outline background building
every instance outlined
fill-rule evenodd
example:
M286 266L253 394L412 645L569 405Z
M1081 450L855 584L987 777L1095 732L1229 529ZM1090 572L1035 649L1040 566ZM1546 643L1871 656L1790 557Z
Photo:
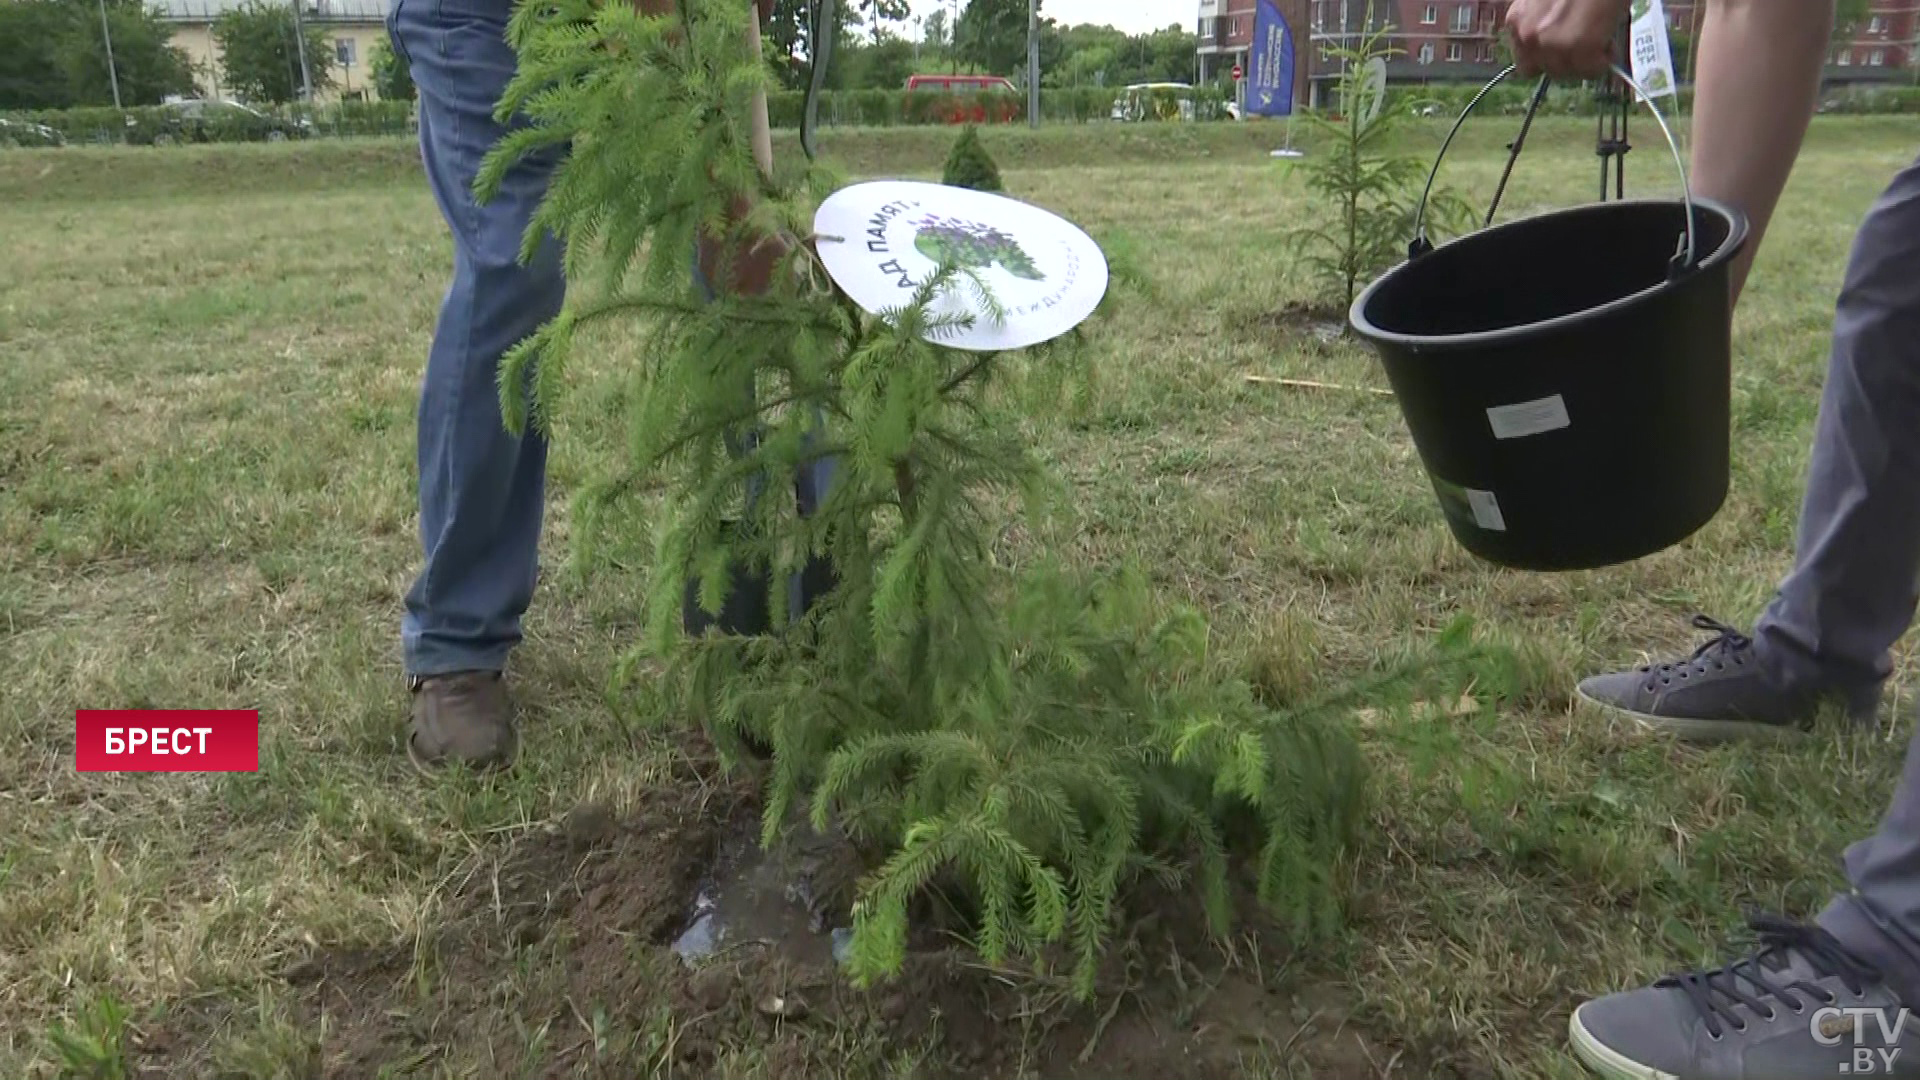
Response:
M373 100L378 97L371 69L373 44L385 41L386 0L294 0L302 4L300 17L306 25L323 27L333 51L333 86L315 91L316 101ZM173 29L173 42L192 58L203 95L214 100L233 96L223 92L219 48L212 34L213 23L226 12L242 6L244 0L150 0Z
M1498 46L1507 0L1312 0L1310 16L1311 53L1310 100L1316 106L1329 104L1343 64L1334 53L1339 48L1352 45L1373 26L1387 25L1386 46L1394 52L1386 61L1390 83L1416 83L1489 80L1499 69Z
M1318 106L1327 104L1342 66L1330 51L1356 39L1372 22L1388 27L1387 43L1396 53L1388 62L1389 80L1398 84L1490 80L1503 62L1500 44L1508 0L1293 0L1280 7L1297 34L1296 100ZM1872 0L1866 17L1836 38L1827 73L1828 82L1917 81L1920 40L1920 0ZM1251 37L1254 0L1199 0L1199 78L1204 82L1225 76L1235 62L1243 63ZM1676 67L1684 80L1690 76L1691 43L1705 4L1697 0L1666 0Z
M1916 40L1920 35L1920 0L1880 0L1871 6L1868 18L1855 26L1836 47L1830 61L1834 67L1867 69L1871 76L1908 81L1914 68Z
M1826 73L1828 82L1913 81L1917 37L1920 33L1920 0L1871 0L1866 17L1836 37ZM1675 39L1676 66L1684 77L1689 72L1683 45L1690 41L1706 5L1695 0L1664 0Z

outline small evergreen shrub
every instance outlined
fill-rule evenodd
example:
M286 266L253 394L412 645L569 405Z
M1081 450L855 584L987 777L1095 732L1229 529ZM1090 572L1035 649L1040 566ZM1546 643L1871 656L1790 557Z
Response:
M900 969L917 898L934 885L969 911L975 944L988 961L1068 959L1078 992L1087 996L1118 905L1141 875L1194 884L1216 933L1230 928L1235 875L1247 874L1257 901L1307 936L1337 921L1340 871L1364 806L1363 768L1338 695L1272 709L1217 655L1196 612L1167 608L1138 574L1100 576L1046 563L1012 570L993 551L1013 513L1041 528L1060 488L1022 438L1018 405L1061 391L1094 337L1080 333L1017 354L964 351L941 344L960 318L931 310L942 289L971 287L993 308L984 272L945 263L881 317L860 310L824 274L809 226L818 201L841 181L824 163L760 174L751 154L746 104L772 73L743 51L748 6L727 0L685 0L665 18L591 0L553 0L518 8L509 29L520 71L498 108L529 120L489 155L477 191L485 199L519 156L567 147L527 238L528 250L549 230L563 240L575 298L567 310L510 353L499 380L509 426L545 425L564 404L568 362L577 337L608 321L629 329L630 459L584 508L583 534L610 501L644 484L664 494L649 512L658 527L647 640L636 645L623 693L657 696L663 714L703 724L730 762L749 746L769 747L763 841L775 844L793 808L847 829L873 859L855 905L850 969L862 984ZM742 565L780 583L821 557L831 560L838 584L801 612L789 612L786 588L765 587L772 632L688 636L681 612L690 580L701 607L719 613ZM688 256L700 236L781 245L782 263L767 294L698 297ZM805 513L786 477L826 456L836 461L831 491ZM1405 692L1447 671L1424 663L1393 672L1367 693ZM1134 280L1116 256L1115 282Z
M982 144L976 127L968 124L956 140L945 163L943 182L950 185L991 192L1002 192L1004 188L997 165Z

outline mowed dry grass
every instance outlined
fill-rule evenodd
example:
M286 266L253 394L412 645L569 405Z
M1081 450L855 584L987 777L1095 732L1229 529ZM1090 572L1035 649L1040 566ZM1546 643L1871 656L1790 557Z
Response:
M529 754L508 778L420 780L398 752L405 706L397 647L399 599L414 565L411 411L449 255L443 229L405 146L12 153L0 163L0 707L0 1076L53 1075L48 1026L109 995L142 1016L216 1000L232 1006L201 1057L246 1075L309 1075L323 1036L302 1028L284 972L316 951L417 940L437 926L447 890L502 844L591 800L622 806L677 774L673 741L642 737L608 678L638 629L648 538L640 504L590 547L575 545L568 499L620 453L621 342L580 362L570 415L557 434L544 579L513 674L528 711ZM1298 977L1344 982L1360 1022L1463 1076L1578 1076L1560 1048L1566 1012L1578 999L1718 954L1744 905L1810 911L1836 883L1836 857L1882 810L1910 732L1904 693L1873 733L1828 732L1789 747L1689 750L1639 738L1569 704L1577 676L1689 645L1691 611L1749 621L1787 567L1834 295L1855 221L1919 145L1892 119L1820 121L1737 320L1735 493L1717 521L1684 547L1624 568L1558 577L1507 573L1473 562L1447 536L1391 399L1246 383L1248 373L1383 386L1369 353L1277 325L1272 314L1313 287L1290 272L1282 233L1316 211L1254 136L1147 135L1119 148L1097 131L988 134L1012 190L1090 227L1129 234L1159 292L1105 329L1097 380L1075 412L1033 417L1033 433L1080 496L1075 555L1094 564L1141 559L1170 594L1204 600L1223 643L1267 678L1292 684L1336 677L1463 614L1538 649L1556 686L1523 712L1403 723L1356 717L1377 768L1373 833L1355 866L1355 920L1343 944L1305 959ZM260 773L226 777L78 775L72 766L74 708L259 707L265 736ZM1509 192L1510 215L1592 199L1596 181L1588 123L1552 122L1535 138ZM862 172L927 173L940 147L925 133L840 133L827 144ZM1443 179L1479 202L1491 190L1510 123L1490 120L1472 128ZM1646 126L1629 170L1634 192L1671 193L1676 182ZM1429 154L1443 131L1424 127L1410 138Z

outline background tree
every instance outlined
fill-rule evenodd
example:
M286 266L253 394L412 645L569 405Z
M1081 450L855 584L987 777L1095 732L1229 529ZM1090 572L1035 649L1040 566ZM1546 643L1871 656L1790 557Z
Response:
M1026 14L1023 0L974 0L960 20L961 43L956 47L948 13L942 8L928 14L918 45L892 28L908 12L901 0L884 0L878 3L850 4L840 13L838 35L826 85L834 90L901 89L909 75L957 70L1019 76L1025 70ZM1195 36L1177 24L1143 35L1129 35L1109 25L1060 26L1052 17L1039 19L1039 47L1043 84L1050 87L1119 86L1140 82L1192 80L1196 42ZM809 0L776 0L774 13L762 36L764 52L784 88L794 91L806 87L810 50Z
M1117 68L1115 49L1102 45L1069 51L1061 47L1062 63L1046 64L1043 52L1043 85L1062 87L1125 85L1125 80L1112 78L1112 74Z
M1838 0L1834 19L1835 37L1841 40L1849 39L1859 25L1869 18L1872 0Z
M60 49L73 30L70 15L63 5L43 0L25 0L0 5L0 109L57 109L73 104L66 76L58 60Z
M375 42L370 52L369 65L377 95L384 100L415 100L416 92L408 67L388 41L380 40Z
M1062 27L1049 17L1040 20L1040 48L1043 86L1084 86L1103 85L1112 82L1117 69L1116 58L1127 40L1125 34L1109 26L1081 25Z
M69 37L62 57L76 105L111 105L113 101L113 80L116 76L123 106L158 105L168 95L196 95L193 65L185 52L171 45L172 30L136 0L121 0L108 5L107 19L112 39L113 74L109 74L106 44L100 32L97 6L70 0L77 31Z
M80 0L20 0L0 5L0 108L41 109L114 104L98 5ZM171 32L153 13L134 0L108 0L107 15L122 103L129 106L158 104L168 95L194 93L193 69L187 54L171 45Z
M877 42L878 22L869 19L864 11L850 3L836 5L836 33L834 50L830 58L825 85L833 89L855 89L868 87L867 74L872 46ZM799 59L798 66L803 88L808 80L812 42L810 36L807 40L808 56Z
M1198 44L1197 36L1179 24L1173 24L1143 36L1128 39L1129 46L1136 50L1134 57L1140 76L1129 81L1142 82L1189 81L1194 77Z
M870 44L858 40L851 34L844 36L834 55L829 84L837 88L856 89L902 89L917 67L914 43L881 29L878 41Z
M990 74L1011 75L1024 67L1028 13L1026 0L970 0L958 20L955 36L956 53L962 62L972 64Z
M1143 82L1192 81L1197 37L1177 24L1143 35L1129 35L1107 25L1080 25L1061 27L1042 19L1040 49L1044 84L1051 86L1121 86ZM1024 50L1024 27L1020 44Z
M787 89L803 89L806 79L804 58L809 30L810 0L776 0L771 17L764 24L762 30L763 53L773 67L783 87Z
M1689 29L1669 31L1669 45L1676 74L1685 84L1693 82L1695 53L1693 37ZM1496 55L1496 61L1501 59Z
M222 15L213 25L213 36L221 50L225 85L239 98L256 102L285 103L299 99L302 86L301 62L291 9L285 6L271 6L259 0L251 0L245 5ZM321 27L305 26L306 61L315 92L333 85L334 46Z
M907 0L844 0L836 6L836 32L834 56L829 69L828 87L839 89L865 88L882 85L843 70L848 65L861 63L855 58L862 47L883 45L887 35L886 24L904 21L910 12ZM773 13L762 30L763 51L785 89L803 89L809 79L812 3L808 0L776 0ZM908 42L906 51L910 62L912 46ZM904 85L904 74L899 82L891 85ZM861 28L867 31L862 41Z

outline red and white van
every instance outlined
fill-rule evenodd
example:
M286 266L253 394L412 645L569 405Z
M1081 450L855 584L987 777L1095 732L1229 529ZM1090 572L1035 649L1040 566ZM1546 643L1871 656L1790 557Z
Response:
M1011 80L1000 76L965 74L926 74L910 76L905 87L911 93L929 95L951 95L961 100L935 104L933 115L950 124L967 124L1008 123L1018 119L1021 100Z
M965 94L975 94L999 91L1010 93L1017 92L1014 84L1005 77L986 75L962 74L925 74L909 76L905 89L917 91L940 91Z

